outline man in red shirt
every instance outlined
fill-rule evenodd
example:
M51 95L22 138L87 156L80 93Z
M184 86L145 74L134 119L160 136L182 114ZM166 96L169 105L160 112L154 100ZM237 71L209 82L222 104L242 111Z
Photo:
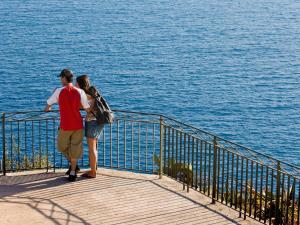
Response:
M53 104L57 103L59 104L60 118L60 127L58 135L57 144L58 150L64 154L71 164L69 171L69 181L75 181L77 176L76 171L77 164L77 160L82 157L83 147L83 120L80 111L81 107L87 111L90 111L90 106L86 95L84 91L80 89L73 86L73 72L67 69L63 69L58 77L60 77L63 87L56 89L52 95L47 101L47 105L45 109L46 112L50 111Z

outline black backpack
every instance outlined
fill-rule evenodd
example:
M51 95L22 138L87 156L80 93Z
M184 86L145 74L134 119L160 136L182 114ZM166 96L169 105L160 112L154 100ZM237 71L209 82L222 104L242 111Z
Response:
M114 114L111 110L108 104L105 99L101 96L100 92L94 87L93 86L88 89L87 94L89 94L95 101L94 108L92 109L92 113L95 117L99 125L100 124L112 124L114 121Z

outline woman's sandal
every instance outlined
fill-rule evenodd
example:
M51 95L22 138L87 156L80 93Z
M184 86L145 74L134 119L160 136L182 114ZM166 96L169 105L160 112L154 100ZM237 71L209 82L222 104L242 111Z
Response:
M96 178L96 173L94 173L94 174L90 171L83 173L81 176L85 178Z

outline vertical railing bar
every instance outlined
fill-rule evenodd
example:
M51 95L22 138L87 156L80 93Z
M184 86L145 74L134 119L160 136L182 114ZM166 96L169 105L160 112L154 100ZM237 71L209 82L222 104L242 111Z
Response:
M297 216L297 225L299 225L300 221L300 181L299 179L298 187L299 191L298 189L298 201Z
M12 130L13 126L11 121L10 124L10 168L13 172L13 128Z
M145 137L146 141L145 152L145 169L147 173L148 171L148 123L146 123L146 132Z
M199 181L199 190L201 193L202 189L202 168L203 152L203 142L201 139L200 144L200 163L199 174L200 172Z
M244 171L244 158L245 157L241 156L241 182L240 189L239 204L239 217L243 216L241 215L242 213L242 203L243 191L243 187Z
M168 162L167 157L167 140L168 136L167 138L168 134L167 129L169 127L165 126L164 125L163 134L164 134L163 139L163 156L164 154L163 161L163 174L165 174L169 175L167 169L167 162L168 164L167 160Z
M205 141L204 150L204 193L206 193L206 174L207 160L206 161L207 157L207 144Z
M195 187L197 191L198 188L198 167L199 153L199 139L196 139L196 157L195 155L196 161L196 170L195 183Z
M280 190L281 186L280 184L281 180L280 171L280 162L277 162L277 169L276 173L277 171L276 178L276 198L275 215L275 224L279 224L281 223L281 219L280 212L281 212L280 207Z
M113 140L112 133L113 133L112 124L110 124L110 166L112 169L113 165L113 143L112 145Z
M34 122L33 120L31 125L32 125L31 135L32 147L32 167L35 168L35 162L33 161L35 161L34 146Z
M47 153L49 153L48 149L49 151L48 146L49 148L48 143L49 145L48 137L49 139L48 134L48 118L46 121L46 160L47 158L46 163L47 168L46 169L48 174L49 166L49 154Z
M289 197L292 198L292 213L291 224L294 224L294 220L295 206L295 194L296 188L295 190L296 186L295 188L296 180L296 179L294 176L293 179L292 194L291 192L292 196Z
M288 224L289 218L289 203L290 195L289 197L290 191L290 175L288 175L288 181L286 195L286 205L285 220L286 224Z
M126 170L126 160L127 162L126 153L126 144L127 146L126 137L126 120L124 120L124 129L123 127L124 131L124 167Z
M187 137L186 133L184 133L183 148L183 168L185 172L186 170L186 135ZM186 176L183 172L183 190L185 190L185 180L186 182L185 176Z
M238 198L237 200L238 194L238 183L239 171L238 167L239 169L239 155L237 155L236 166L236 181L235 185L236 183L235 187L236 185L235 190L235 209L237 209L238 203Z
M40 119L38 124L39 128L39 168L43 167L42 166L41 160L42 158L42 150L41 135L41 122Z
M181 166L182 164L182 133L180 130L180 149L179 160Z
M212 202L214 205L216 198L216 193L217 177L217 167L218 161L217 163L218 159L217 146L217 141L216 137L214 137L213 144L213 149L214 147L213 152L213 181L212 186L213 184L212 191ZM210 169L210 166L209 167Z
M155 146L155 124L153 124L153 130L152 135L153 133L152 142L153 140L152 148L153 146L152 157L152 172L154 173L155 170L154 161L156 151Z
M103 141L103 167L107 166L106 165L106 153L105 155L106 151L106 145L105 130L106 130L104 126L102 133Z
M261 165L261 171L260 176L261 180L260 185L260 202L259 206L260 204L259 208L260 206L259 215L259 221L261 221L262 217L262 203L263 187L263 181L264 167L265 166Z
M171 165L173 173L172 171L172 175L173 179L175 177L174 162L175 164L174 153L175 149L174 146L175 140L174 139L175 137L174 132L174 128L172 128L172 165Z
M27 153L27 121L25 121L24 124L24 133L25 131L24 136L24 168L22 169L27 169L28 160ZM47 171L48 173L48 170Z
M212 147L210 143L209 146L209 154L208 165L209 163L208 168L208 196L210 196L211 180L211 161Z
M164 152L167 150L162 148L164 148L164 144L165 128L164 121L162 116L160 116L160 152L159 156L160 154L160 158L159 162L160 160L159 171L159 179L162 179L163 169L163 152Z
M188 144L187 142L188 146L187 161L187 166L186 171L187 175L186 173L187 188L187 192L189 192L190 180L190 167L189 169L190 165L190 151L191 153L190 148L190 144L191 146L190 142L190 138L191 138L189 134L188 137Z
M265 214L266 214L267 205L268 201L268 185L269 173L269 169L267 165L266 167L266 181L265 196L265 204L264 208L265 210ZM267 217L267 215L264 216L264 223L266 223ZM270 204L271 206L271 201Z
M186 168L186 156L187 158L186 151L186 139L187 135L188 134L184 133L183 148L183 165L185 170Z
M6 173L6 135L5 131L6 133L5 127L6 123L5 119L6 121L6 115L4 112L2 115L2 140L3 144L2 142L3 147L2 152L3 156L2 157L3 161L2 166L3 166L2 171L3 169L3 174L5 177Z
M171 130L169 126L168 129L168 159L167 163L168 167L168 173L169 177L171 175L170 172L170 168L171 164L170 166L171 160L170 156L171 154L171 137L170 139L171 135Z
M229 167L230 169L229 164L230 155L229 151L225 151L227 152L227 159L226 174L226 200L225 198L226 205L228 205L229 189Z
M256 170L255 181L255 185L254 200L254 218L256 218L257 214L256 215L257 209L257 200L258 184L258 163L256 163Z
M21 166L20 163L20 123L18 120L18 151L17 149L18 153L17 151L18 157L17 155L18 159L18 168L19 170Z
M56 136L56 125L55 127L56 121L54 117L53 122L53 158L54 164L53 163L54 171L55 173L56 169L56 153L55 155L56 151L56 142L55 144Z
M120 136L119 131L120 133L120 120L117 120L117 168L120 168L120 139L119 141Z
M271 168L271 188L270 193L271 197L270 195L271 199L270 201L271 205L270 206L274 205L273 204L273 193L274 189L273 191L274 186L273 188L274 182L274 170L275 169ZM273 224L272 223L272 210L269 210L269 225Z
M167 166L166 167L167 161L167 155L166 157L167 153L167 126L164 126L163 129L164 136L163 137L163 144L164 148L163 155L163 173L168 175L166 168Z
M221 190L221 201L223 204L224 200L224 186L225 172L224 174L225 168L225 151L223 147L222 150L222 176L221 174L222 178L222 182L221 187L222 185Z
M194 150L195 146L195 139L196 138L192 137L192 159L191 159L192 161L191 166L192 164L191 179L191 187L194 187L194 158L195 148Z
M96 155L95 153L96 159L96 170L98 170L100 166L99 158L100 150L99 144L100 138L101 133L102 135L102 130L104 129L102 129L100 134L96 142ZM83 135L85 135L85 131L83 128L83 133L84 131ZM84 157L84 152L83 155ZM84 143L83 144L84 146ZM88 149L88 146L87 147Z
M134 170L134 122L131 122L131 169Z
M285 214L283 213L284 211L284 207L283 206L284 200L283 200L285 188L284 185L285 187L285 173L282 173L282 188L281 192L282 190L281 195L281 214Z
M247 157L246 162L246 170L245 185L245 193L244 208L244 220L246 220L247 211L247 207L248 191L248 178L249 162Z
M178 162L178 146L179 148L178 143L178 130L176 130L176 155L175 153L176 157L175 155L176 161L176 165Z
M221 164L220 159L220 149L218 146L217 151L217 159L218 157L217 164L217 187L216 191L217 195L217 200L219 200L219 193L220 177L220 162Z
M249 205L250 203L249 208L249 216L253 215L252 214L252 204L253 206L252 200L253 184L253 165L254 163L251 159L251 168L250 183L250 196Z
M140 138L141 140L140 135L140 131L141 133L140 128L141 130L140 125L140 121L138 124L138 169L140 172L141 168L140 162L141 160L141 156L140 155L141 151Z
M230 196L230 207L234 206L233 205L233 190L234 186L233 188L234 184L234 159L235 161L234 157L234 153L230 154L232 155L231 159L232 157L231 173L231 181Z

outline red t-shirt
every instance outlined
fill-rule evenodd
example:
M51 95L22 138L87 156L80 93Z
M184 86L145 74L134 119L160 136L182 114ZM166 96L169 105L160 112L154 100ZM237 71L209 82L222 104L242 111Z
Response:
M71 84L62 88L56 89L52 96L48 99L47 104L51 105L58 102L59 106L60 114L60 128L67 131L74 130L79 130L83 129L83 120L80 111L81 105L84 109L89 108L89 104L86 95L83 90L75 87Z

